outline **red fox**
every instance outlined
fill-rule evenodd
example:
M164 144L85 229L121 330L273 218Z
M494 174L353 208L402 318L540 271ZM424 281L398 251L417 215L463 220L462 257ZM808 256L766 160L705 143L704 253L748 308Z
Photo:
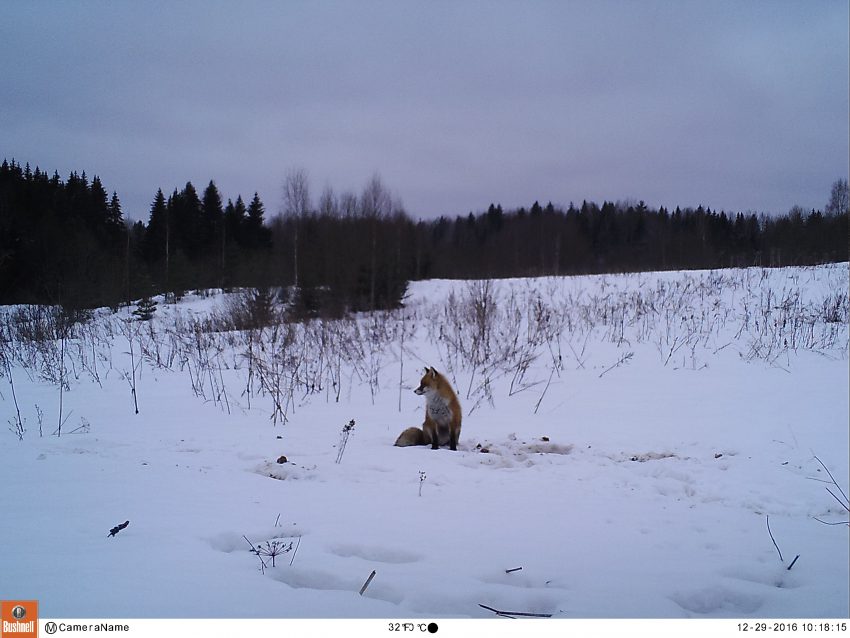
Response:
M422 428L411 427L404 430L395 442L395 446L425 445L431 444L432 449L436 449L441 445L449 444L451 450L457 450L462 418L461 407L456 395L447 379L432 367L426 369L419 386L413 391L418 395L424 395L426 399L425 419Z

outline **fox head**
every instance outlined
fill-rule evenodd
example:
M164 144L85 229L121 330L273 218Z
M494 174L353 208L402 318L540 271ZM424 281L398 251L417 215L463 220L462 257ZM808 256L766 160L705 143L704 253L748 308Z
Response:
M420 382L420 385L413 391L418 395L424 395L431 391L435 391L439 383L439 373L432 367L429 368L425 367L425 373Z

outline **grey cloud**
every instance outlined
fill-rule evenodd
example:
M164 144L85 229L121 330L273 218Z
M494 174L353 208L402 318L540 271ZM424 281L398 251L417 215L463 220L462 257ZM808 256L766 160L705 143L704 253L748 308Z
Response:
M543 200L643 198L652 205L704 205L731 210L785 211L793 204L822 207L832 181L847 173L848 137L847 3L629 2L540 2L194 3L29 3L3 8L10 18L0 28L4 98L0 106L0 133L4 155L65 172L74 169L100 174L109 188L117 189L131 215L144 218L156 189L215 179L228 197L259 191L271 211L278 209L282 175L294 164L309 169L317 193L325 184L356 191L377 170L414 215L461 214L499 200L508 207Z

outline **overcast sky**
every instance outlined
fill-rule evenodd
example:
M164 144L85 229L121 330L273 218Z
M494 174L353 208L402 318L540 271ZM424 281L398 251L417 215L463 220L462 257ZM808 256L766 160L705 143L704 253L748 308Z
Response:
M108 190L117 190L127 217L146 220L157 188L168 194L191 180L200 190L213 178L226 198L259 193L270 215L281 209L283 176L294 167L307 169L314 201L325 186L358 192L376 171L414 217L466 214L498 201L508 208L532 203L642 199L652 206L708 206L729 211L786 212L793 205L823 209L833 181L848 175L848 49L848 1L562 1L468 2L464 1L310 2L43 2L0 0L0 155L66 176L72 169L100 176Z

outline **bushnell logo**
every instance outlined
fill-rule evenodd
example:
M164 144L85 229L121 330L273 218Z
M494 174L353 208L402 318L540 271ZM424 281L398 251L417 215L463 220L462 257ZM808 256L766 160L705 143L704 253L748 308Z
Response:
M1 601L0 606L0 638L36 638L38 631L37 623L38 617L38 601Z

